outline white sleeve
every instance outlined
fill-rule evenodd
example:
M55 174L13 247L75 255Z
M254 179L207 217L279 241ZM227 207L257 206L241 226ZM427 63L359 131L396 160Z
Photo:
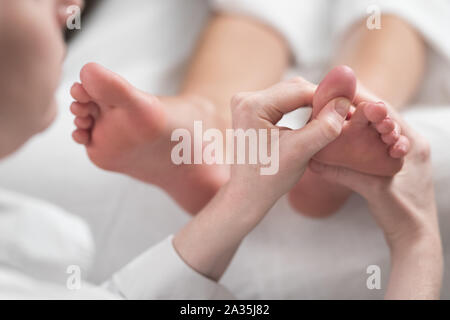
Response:
M234 299L233 295L223 286L203 276L192 269L183 261L175 250L172 243L173 235L148 250L115 274L104 286L108 290L126 299L165 300L195 300L218 299Z
M211 8L215 11L243 15L254 18L271 27L284 37L290 47L294 57L302 62L307 63L315 59L317 54L321 53L320 47L321 33L327 32L327 25L323 22L326 18L327 6L328 2L325 0L233 0L210 0Z
M388 14L392 14L402 18L417 29L432 48L442 55L450 59L450 38L447 36L450 29L450 1L446 0L365 0L339 0L334 3L334 17L331 19L333 24L332 29L338 39L344 34L351 25L362 19L367 19L372 13L371 8L378 8L383 15Z

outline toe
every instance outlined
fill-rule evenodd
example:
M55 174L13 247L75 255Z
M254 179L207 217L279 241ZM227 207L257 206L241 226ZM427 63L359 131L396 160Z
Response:
M395 123L391 118L387 117L379 123L376 124L375 127L378 132L383 135L392 132L395 128L396 127Z
M90 142L90 133L88 130L78 129L73 132L72 136L75 142L79 144L86 145Z
M73 115L81 117L87 117L89 114L89 106L88 108L87 104L83 104L78 102L73 102L70 107L70 110Z
M351 123L355 125L367 126L369 123L369 121L366 116L364 111L368 104L367 102L361 102L356 108L351 118Z
M386 119L387 115L387 109L386 105L382 102L377 102L379 103L368 103L365 108L364 111L366 116L369 121L375 124L381 123L382 121Z
M86 117L76 117L74 121L74 125L75 124L77 128L82 129L91 129L94 124L94 119L90 116Z
M326 105L333 99L341 97L346 98L351 101L353 101L356 94L356 85L357 83L355 75L351 68L344 66L339 66L330 71L319 85L315 93L313 101L313 110L312 117L315 118Z
M91 97L89 95L80 83L74 83L72 87L71 88L70 93L73 98L79 102L84 103L89 103L87 102L91 101Z
M396 143L399 139L401 135L400 136L400 131L398 126L395 126L394 130L386 134L382 134L381 137L383 142L388 145L392 145Z
M91 116L95 119L98 118L99 112L99 108L96 104L92 102L86 103L73 102L70 107L71 112L76 116L81 117L86 117Z
M402 158L406 156L410 149L410 143L409 139L405 136L401 136L398 140L390 149L390 156L397 159Z

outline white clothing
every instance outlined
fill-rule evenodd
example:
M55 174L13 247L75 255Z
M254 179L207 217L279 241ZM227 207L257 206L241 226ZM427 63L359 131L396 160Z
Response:
M56 207L34 199L5 191L0 191L0 299L177 299L229 299L233 296L221 285L199 274L184 263L172 246L172 236L150 248L116 273L99 288L84 281L84 274L88 273L93 257L94 249L89 229L82 220L67 213Z

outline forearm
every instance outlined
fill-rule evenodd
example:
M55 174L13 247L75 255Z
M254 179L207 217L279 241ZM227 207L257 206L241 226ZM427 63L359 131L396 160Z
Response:
M408 245L392 249L391 254L392 268L385 299L400 299L404 300L423 299L439 299L442 280L443 266L442 250L439 236L435 234L431 234L430 236L426 236Z
M258 90L266 88L280 80L289 62L289 49L282 36L270 28L257 21L247 17L218 14L212 18L205 31L190 65L182 87L181 93L199 95L207 98L228 113L230 99L237 92Z
M336 63L349 65L355 72L362 85L382 99L390 103L397 108L404 106L414 95L421 81L425 67L426 55L426 45L418 32L401 18L387 15L382 17L382 28L378 30L371 30L367 29L365 20L354 26L347 35L337 56Z
M227 184L218 193L208 205L189 223L174 237L174 246L181 257L189 266L201 274L213 280L218 280L222 276L229 264L241 242L250 231L257 225L264 215L270 208L273 203L252 198L246 191Z

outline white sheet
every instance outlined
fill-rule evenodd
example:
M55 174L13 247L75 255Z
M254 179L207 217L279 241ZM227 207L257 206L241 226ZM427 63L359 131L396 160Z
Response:
M188 217L161 191L125 177L100 171L90 164L82 149L71 141L70 132L73 127L68 108L71 100L68 93L70 86L78 77L78 73L83 64L90 61L99 62L123 75L140 88L153 93L164 94L174 92L195 42L207 17L208 10L202 0L133 1L133 6L122 0L105 0L100 11L89 22L84 21L82 34L72 44L65 66L65 74L58 96L62 112L53 127L41 136L36 138L16 155L0 165L1 186L46 199L86 219L93 230L98 252L90 280L99 283L147 247L157 243L188 221ZM381 234L369 216L362 200L355 195L340 212L330 219L322 221L309 220L291 211L284 200L277 204L267 217L245 241L222 282L240 298L274 298L278 299L319 298L382 298L382 291L371 291L366 288L366 266L377 263L382 269L383 288L388 276L388 252ZM436 184L447 262L450 263L450 200L448 196L450 177L448 142L450 131L447 121L450 117L450 107L440 109L426 108L412 112L407 118L432 141ZM446 275L443 297L450 298L450 276ZM309 74L317 77L323 70Z
M67 267L75 264L84 272L88 272L92 264L94 256L94 243L88 226L79 218L51 205L35 199L3 190L0 190L0 266L5 266L22 272L38 280L61 284L65 284L67 277Z

